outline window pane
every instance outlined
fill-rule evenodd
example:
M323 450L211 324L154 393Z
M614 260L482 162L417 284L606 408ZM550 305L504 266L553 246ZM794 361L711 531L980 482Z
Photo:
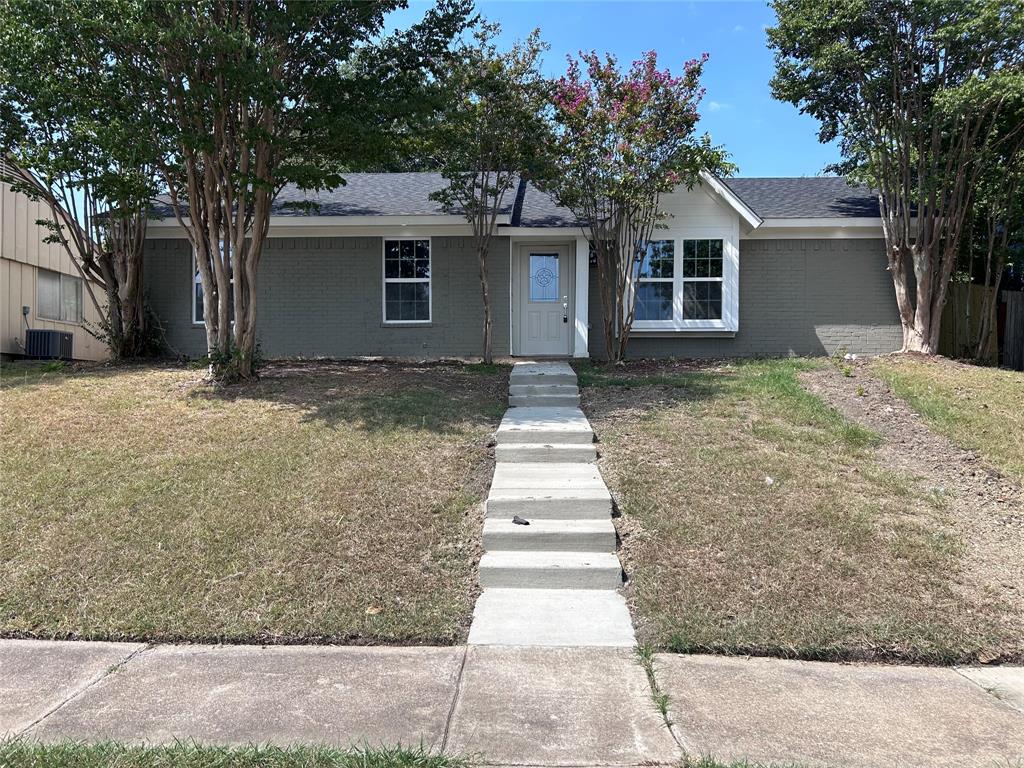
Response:
M649 241L639 268L639 277L644 278L672 278L674 273L674 241L669 240Z
M385 287L385 320L390 321L426 321L430 320L429 311L429 284L425 282L415 283L388 283Z
M689 320L721 319L722 291L722 284L718 282L688 282L684 284L683 299L683 318Z
M52 319L60 319L60 274L46 270L37 270L37 296L38 306L36 312L37 316Z
M673 315L673 282L642 282L638 285L635 320L671 320Z
M713 240L684 240L683 267L683 277L711 278L721 277L723 273L723 241L719 239Z
M400 276L399 271L399 263L400 259L399 250L399 241L385 241L385 278L396 278Z
M197 275L196 281L194 283L193 302L194 300L194 313L193 317L195 322L204 322L203 292L201 283Z
M559 261L557 253L551 254L531 253L529 261L530 302L555 302L560 300L559 291Z
M80 279L63 275L60 280L61 288L61 320L69 322L82 322L82 283Z
M415 276L422 279L430 277L430 265L429 240L419 240L415 242Z

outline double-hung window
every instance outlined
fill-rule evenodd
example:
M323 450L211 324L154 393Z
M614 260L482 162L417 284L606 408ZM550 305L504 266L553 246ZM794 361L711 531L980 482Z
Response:
M80 278L40 268L37 272L37 317L64 322L81 323L83 319L83 282Z
M203 293L201 278L194 252L193 254L192 267L192 323L197 324L204 324L204 316ZM233 287L234 281L231 259L227 263L229 278L228 309L230 322L234 321ZM216 287L214 287L214 303L217 304ZM221 242L221 251L223 255L224 244Z
M735 244L727 237L683 237L649 241L639 260L635 283L636 299L634 325L635 330L666 331L737 331Z
M637 291L635 320L643 322L671 322L673 318L675 290L674 241L670 240L649 241L639 267L637 282Z
M403 238L384 239L383 270L383 318L385 323L429 323L431 319L431 244L429 239Z
M724 254L723 239L684 239L683 243L682 266L682 320L703 321L722 321L723 293Z

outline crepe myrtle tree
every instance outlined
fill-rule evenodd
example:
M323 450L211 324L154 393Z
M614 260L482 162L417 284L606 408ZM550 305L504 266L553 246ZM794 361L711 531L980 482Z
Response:
M981 173L975 188L972 223L977 234L968 245L968 254L978 267L975 274L985 288L981 303L976 335L970 353L975 362L983 363L993 359L994 330L996 326L999 290L1007 266L1021 259L1024 246L1024 128L1024 98L1005 112L997 122L996 133L986 151L990 154L983 163ZM975 273L975 264L968 264L970 271ZM965 306L970 312L971 303L968 299ZM1007 140L997 140L1001 136L1008 136Z
M537 31L505 52L499 52L493 41L501 29L497 24L481 23L473 32L471 39L456 49L453 62L439 83L447 95L444 107L438 113L431 132L429 150L448 185L431 196L447 209L465 216L472 229L473 248L477 257L483 305L483 361L489 365L493 359L493 321L488 273L487 256L497 220L522 181L537 173L543 161L547 134L548 84L539 71L540 56L546 48Z
M589 238L598 266L598 285L602 303L605 352L610 361L624 359L635 315L637 274L654 228L667 216L660 206L661 196L682 184L693 187L702 172L727 173L733 169L723 149L712 145L709 135L697 136L698 106L704 94L700 80L708 55L687 61L680 76L658 67L656 52L650 51L623 72L614 56L580 52L580 60L569 57L567 73L554 83L553 103L555 128L549 170L543 184L562 205L570 209Z
M99 327L87 329L105 342L115 358L130 358L159 352L160 336L144 309L142 253L150 201L157 188L144 133L135 116L143 109L134 84L108 54L102 32L130 13L130 2L79 0L8 0L0 20L0 177L16 191L44 204L50 215L38 222L49 233L44 240L60 245L83 280L84 289L100 320Z
M340 172L378 163L405 137L406 120L420 105L421 85L444 61L453 38L464 30L471 6L469 0L440 0L412 27L382 37L386 13L405 6L404 0L367 0L363 2L204 0L183 4L142 0L138 30L120 36L116 56L136 65L136 74L153 110L145 115L158 150L156 163L172 211L191 242L202 287L204 320L212 376L221 382L255 377L257 276L275 198L287 183L302 189L320 189L344 183Z
M774 97L791 103L820 121L819 139L824 142L838 141L843 160L832 168L877 190L887 254L903 331L903 350L931 354L937 353L943 307L980 178L1002 146L1013 141L1024 125L1001 131L1002 119L1024 96L1024 14L1017 0L774 0L778 24L768 30L769 45L774 49L776 69L772 84Z

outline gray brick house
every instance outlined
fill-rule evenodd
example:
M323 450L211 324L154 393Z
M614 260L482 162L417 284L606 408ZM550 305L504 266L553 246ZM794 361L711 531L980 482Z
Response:
M662 200L670 217L649 246L637 284L637 316L629 349L633 357L700 357L822 355L841 347L867 354L896 350L902 343L892 283L887 272L877 201L868 189L848 186L841 177L719 179L707 177L692 190L682 187ZM446 182L436 173L350 174L344 187L315 195L285 189L277 203L259 273L258 334L264 354L270 357L321 356L331 357L380 356L427 358L479 355L482 309L476 263L466 220L443 211L428 195ZM534 186L524 185L509 197L488 257L495 316L494 347L497 355L582 357L602 355L600 304L587 239L571 214ZM150 303L165 326L169 343L177 352L196 357L205 353L201 295L190 246L173 216L150 223L145 252L145 282ZM319 203L314 213L299 212L284 203L302 199Z

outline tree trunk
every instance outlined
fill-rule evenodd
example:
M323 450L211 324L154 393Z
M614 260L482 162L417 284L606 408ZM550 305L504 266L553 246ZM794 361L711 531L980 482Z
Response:
M487 243L480 243L477 249L478 267L481 286L484 317L483 328L483 363L489 365L493 363L493 323L489 290L489 278L486 260Z

